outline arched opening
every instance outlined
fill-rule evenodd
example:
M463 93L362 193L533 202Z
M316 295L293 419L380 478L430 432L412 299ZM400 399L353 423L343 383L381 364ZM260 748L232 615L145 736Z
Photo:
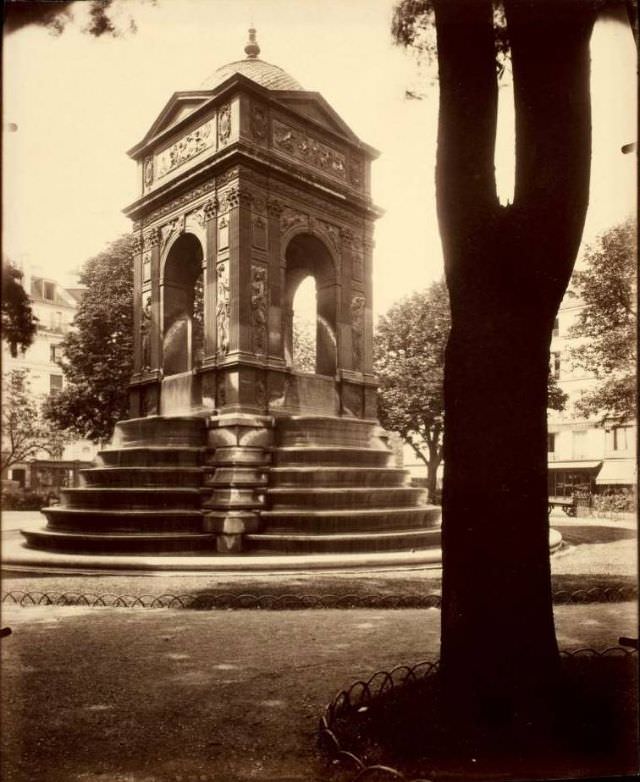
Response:
M315 373L317 361L317 334L316 330L317 294L315 280L312 276L307 276L299 284L293 298L292 309L292 348L291 365L293 369L300 372Z
M286 327L285 332L285 361L295 370L331 376L335 374L337 363L336 327L337 291L337 282L334 262L326 246L317 237L307 234L300 234L292 239L287 248L285 256L286 263L285 280ZM301 343L301 328L313 336L306 340L306 351Z
M192 234L184 234L172 245L165 263L163 279L163 368L165 377L188 371L199 365L202 359L203 347L203 291L202 268L203 251L199 240Z

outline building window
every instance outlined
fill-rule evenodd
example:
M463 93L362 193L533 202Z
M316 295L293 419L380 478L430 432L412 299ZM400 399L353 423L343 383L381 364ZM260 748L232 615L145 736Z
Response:
M627 443L627 427L615 427L612 431L612 449L615 451L626 451L628 446Z
M560 352L552 352L550 362L550 370L552 375L555 379L559 379L561 370L561 356Z
M584 431L575 431L572 433L573 437L573 459L581 459L586 457L586 448L587 432L583 430Z
M53 302L55 295L55 283L51 282L44 281L43 288L43 298L47 301Z
M52 373L49 377L49 382L50 394L54 395L58 393L62 390L63 386L63 376L58 374L54 375Z
M556 434L554 433L548 433L547 438L547 452L550 454L555 454Z
M56 363L61 360L62 356L62 350L60 344L56 344L54 345L50 345L50 363Z
M552 336L556 337L559 336L560 332L559 325L559 319L557 316L554 321Z

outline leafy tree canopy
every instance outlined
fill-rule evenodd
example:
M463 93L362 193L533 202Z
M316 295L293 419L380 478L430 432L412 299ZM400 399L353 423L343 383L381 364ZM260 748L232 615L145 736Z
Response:
M374 344L375 356L375 370L378 380L378 406L381 423L389 430L398 432L427 466L428 481L435 491L435 472L442 459L442 438L444 427L444 410L443 387L445 350L451 322L448 293L445 281L441 279L425 291L415 293L397 303L379 320ZM567 398L550 372L548 384L548 408L558 410L564 409Z
M637 280L635 262L637 255L636 223L632 218L604 233L586 252L584 268L574 273L572 290L584 304L569 334L580 339L580 343L570 351L573 363L598 379L598 385L586 392L575 404L581 414L628 420L635 417L636 393L635 370L637 322Z
M417 292L393 305L386 315L379 319L374 346L374 365L378 380L378 406L381 423L390 430L397 431L427 466L428 486L430 495L433 500L436 484L436 470L442 459L442 438L444 411L443 389L444 355L450 324L448 293L445 282L441 279L424 292Z
M21 283L23 274L7 260L3 258L2 269L2 335L9 345L11 356L16 357L19 349L23 352L32 344L37 328L38 320L33 313L28 293L24 289Z
M29 369L15 369L3 376L2 430L2 472L16 464L36 458L42 450L54 458L60 458L66 444L70 439L69 434L61 431L44 420L41 407L31 390Z
M125 3L114 0L54 0L7 0L4 5L4 33L9 34L28 26L37 26L45 28L54 35L61 35L67 26L74 21L74 9L86 5L89 9L89 20L82 32L95 37L107 36L118 37L127 32L136 33L137 26L133 17L123 12ZM155 5L158 0L146 0Z
M46 408L46 417L62 428L67 428L95 442L110 439L116 421L127 416L127 388L132 369L133 333L133 271L131 258L133 247L133 235L125 235L112 243L101 253L86 262L80 275L80 283L87 287L74 320L74 329L63 340L63 358L60 363L67 381L64 390L48 402Z

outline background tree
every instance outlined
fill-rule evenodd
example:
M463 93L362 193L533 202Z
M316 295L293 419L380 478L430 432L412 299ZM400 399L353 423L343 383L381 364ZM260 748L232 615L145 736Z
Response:
M442 460L442 437L444 418L443 380L444 372L444 353L450 325L448 294L445 283L442 279L423 292L417 292L393 305L378 321L374 345L374 368L378 382L378 410L381 423L387 429L398 432L427 468L427 487L430 501L435 502L437 470Z
M133 266L131 258L133 247L133 235L125 235L112 243L101 253L86 262L80 274L80 282L86 289L74 320L74 328L62 341L63 357L60 363L66 379L66 386L58 395L48 400L45 411L47 418L56 425L94 441L109 440L117 420L126 417L128 405L127 389L132 369L133 333Z
M437 471L443 457L444 409L443 383L445 349L451 323L448 292L444 278L423 291L415 293L393 305L387 313L379 319L374 341L375 371L378 382L378 410L381 423L387 429L397 432L426 466L428 491L431 502L436 499ZM563 410L568 397L559 387L553 375L548 373L548 409Z
M4 4L4 33L9 34L28 26L37 26L45 28L54 34L60 35L74 19L74 12L78 7L87 6L89 11L89 20L82 32L96 37L107 36L118 37L126 31L135 32L137 28L134 18L124 12L125 3L115 0L44 0L7 0ZM155 5L158 0L147 0Z
M436 183L437 207L453 321L445 357L444 395L447 425L444 443L443 529L442 680L458 721L462 712L489 727L532 715L539 698L551 697L561 668L553 622L548 545L546 415L550 344L555 316L572 272L583 229L589 194L590 148L589 41L595 17L594 4L580 0L546 3L507 0L503 3L514 87L516 172L513 204L501 206L497 196L494 159L497 123L496 35L492 0L434 0L440 92Z
M16 464L35 459L42 450L53 458L59 458L62 454L65 444L71 440L69 434L54 427L44 419L41 406L31 391L29 369L15 369L3 375L2 434L2 457L1 468L3 472Z
M37 330L38 319L33 313L29 296L21 284L23 273L12 265L8 259L3 258L2 267L2 337L7 341L12 357L16 358L19 348L22 353L31 345Z
M584 305L570 331L570 336L583 339L571 352L572 363L598 378L597 386L585 392L575 406L583 415L618 419L621 423L636 417L636 384L637 284L636 270L637 248L636 224L632 218L624 223L611 229L601 236L585 255L585 267L573 275L572 289Z

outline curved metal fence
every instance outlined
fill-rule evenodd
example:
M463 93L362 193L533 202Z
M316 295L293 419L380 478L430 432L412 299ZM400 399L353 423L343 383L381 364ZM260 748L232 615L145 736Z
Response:
M227 609L253 609L276 610L372 608L441 608L441 596L437 593L426 594L415 592L396 594L373 592L330 594L316 593L297 594L241 593L234 592L177 594L172 593L132 595L125 594L11 590L2 594L1 603L22 606L77 606L123 608L163 608L204 610ZM574 591L558 590L553 593L554 604L612 603L636 599L635 585L608 587L597 586L587 589L579 589Z
M439 670L439 661L422 661L413 666L399 665L389 671L378 671L366 680L358 680L346 689L339 691L331 702L326 706L319 723L318 734L318 746L325 755L336 772L353 773L354 777L346 777L352 782L434 782L426 778L409 778L399 770L385 765L376 764L370 765L351 748L346 745L338 727L338 722L369 708L374 700L395 689L425 680ZM638 654L637 649L614 646L601 651L586 647L571 651L564 650L560 653L562 657L589 657L612 656L626 657Z

